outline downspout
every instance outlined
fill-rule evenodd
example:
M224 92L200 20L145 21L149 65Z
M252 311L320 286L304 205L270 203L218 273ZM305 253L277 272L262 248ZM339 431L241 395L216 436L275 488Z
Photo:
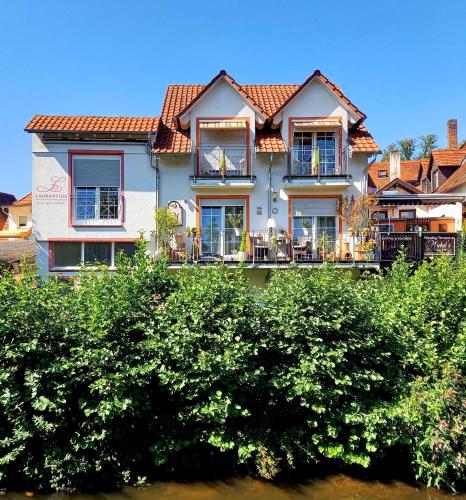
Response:
M149 133L148 135L147 148L149 160L149 164L151 168L155 168L156 173L155 188L155 209L158 210L160 203L160 178L159 159L159 155L153 155L152 151L152 147L151 134ZM157 229L155 226L154 237L154 242L156 245L155 236ZM155 166L154 163L154 158L155 160Z
M6 215L7 219L9 219L14 223L15 221L13 217L11 216L10 212L5 210L8 207L6 206L0 206L1 211Z

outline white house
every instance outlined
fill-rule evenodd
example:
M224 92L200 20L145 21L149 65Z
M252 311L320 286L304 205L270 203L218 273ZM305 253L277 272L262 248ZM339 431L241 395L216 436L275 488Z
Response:
M342 215L343 198L362 195L366 190L369 159L380 150L363 124L366 115L347 98L338 86L316 70L302 85L240 85L223 70L206 85L169 85L160 118L57 116L36 115L24 129L32 134L33 170L33 234L38 246L38 266L44 272L74 272L82 261L105 261L112 267L117 250L131 251L132 244L142 230L154 250L154 208L169 206L179 219L179 232L170 242L169 255L173 265L187 259L236 261L245 259L249 266L263 267L284 264L292 260L307 264L321 260L323 251L338 260L353 250Z

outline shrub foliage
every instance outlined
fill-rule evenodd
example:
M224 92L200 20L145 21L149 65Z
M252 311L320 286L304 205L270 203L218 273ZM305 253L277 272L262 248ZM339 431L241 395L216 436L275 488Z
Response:
M0 279L0 486L66 491L111 487L157 478L163 471L208 466L209 460L227 456L228 468L243 467L268 479L295 467L322 462L368 467L374 457L381 459L390 446L401 446L412 456L413 474L426 483L454 490L463 487L466 476L466 261L439 258L414 269L401 260L389 272L355 278L352 274L329 265L306 271L295 269L277 271L261 295L251 288L242 268L233 271L220 266L187 268L176 274L168 273L165 263L153 260L141 249L132 259L120 257L116 272L82 270L75 282L39 278L31 272L17 283L9 273Z

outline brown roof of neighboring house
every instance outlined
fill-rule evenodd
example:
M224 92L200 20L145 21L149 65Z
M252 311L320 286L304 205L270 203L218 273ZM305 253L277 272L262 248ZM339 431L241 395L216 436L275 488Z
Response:
M369 179L369 185L379 190L391 183L389 175L390 169L390 161L385 162L376 162L370 166L368 171ZM422 174L422 160L402 160L400 163L400 179L405 182L406 182L415 187L419 184ZM377 174L377 170L387 170L388 177L379 178Z
M25 206L32 205L32 192L30 192L18 200L13 203L13 206Z
M0 206L8 206L12 204L16 201L16 197L13 195L8 193L0 192Z
M289 84L253 85L252 84L240 85L225 73L220 72L208 85L188 84L174 84L167 87L161 115L161 122L153 150L156 153L191 153L191 143L189 131L178 130L176 118L185 113L221 76L231 79L233 86L267 117L272 117L281 109L312 79L317 77L343 100L361 119L366 118L364 114L345 96L339 87L317 71L307 79L303 85ZM360 124L357 128L349 131L349 140L354 152L379 153L380 149L364 125ZM257 132L256 145L259 151L263 151L265 141L270 141L281 151L285 144L278 146L278 137L275 132L268 136L266 132Z
M447 192L465 183L466 183L466 162L462 162L464 163L438 188L437 192Z
M422 191L410 183L399 178L395 178L387 184L378 190L378 191L385 190L389 191L392 188L398 187L398 186L409 192L413 194L422 194Z
M466 149L443 149L441 150L436 150L432 151L432 157L435 161L436 165L440 167L459 166L462 162L466 156Z
M5 261L9 263L21 261L22 258L30 259L36 256L36 242L32 240L17 240L15 241L0 241L0 261Z
M89 132L100 133L104 132L111 133L148 133L157 131L159 124L159 117L139 117L107 116L74 116L52 115L35 115L25 127L26 132L68 132L72 131L81 132Z

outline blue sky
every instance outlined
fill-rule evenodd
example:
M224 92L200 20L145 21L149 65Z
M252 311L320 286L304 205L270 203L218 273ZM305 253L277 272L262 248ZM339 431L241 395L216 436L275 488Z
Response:
M342 87L344 91L368 116L366 124L382 148L398 139L434 132L438 134L440 146L444 146L447 118L458 118L460 139L466 138L466 2L462 0L392 0L324 1L306 0L230 1L70 0L2 0L0 14L0 191L12 192L19 197L31 189L31 137L22 130L33 113L159 116L166 85L170 83L207 83L221 68L225 69L240 83L300 83L317 68Z

